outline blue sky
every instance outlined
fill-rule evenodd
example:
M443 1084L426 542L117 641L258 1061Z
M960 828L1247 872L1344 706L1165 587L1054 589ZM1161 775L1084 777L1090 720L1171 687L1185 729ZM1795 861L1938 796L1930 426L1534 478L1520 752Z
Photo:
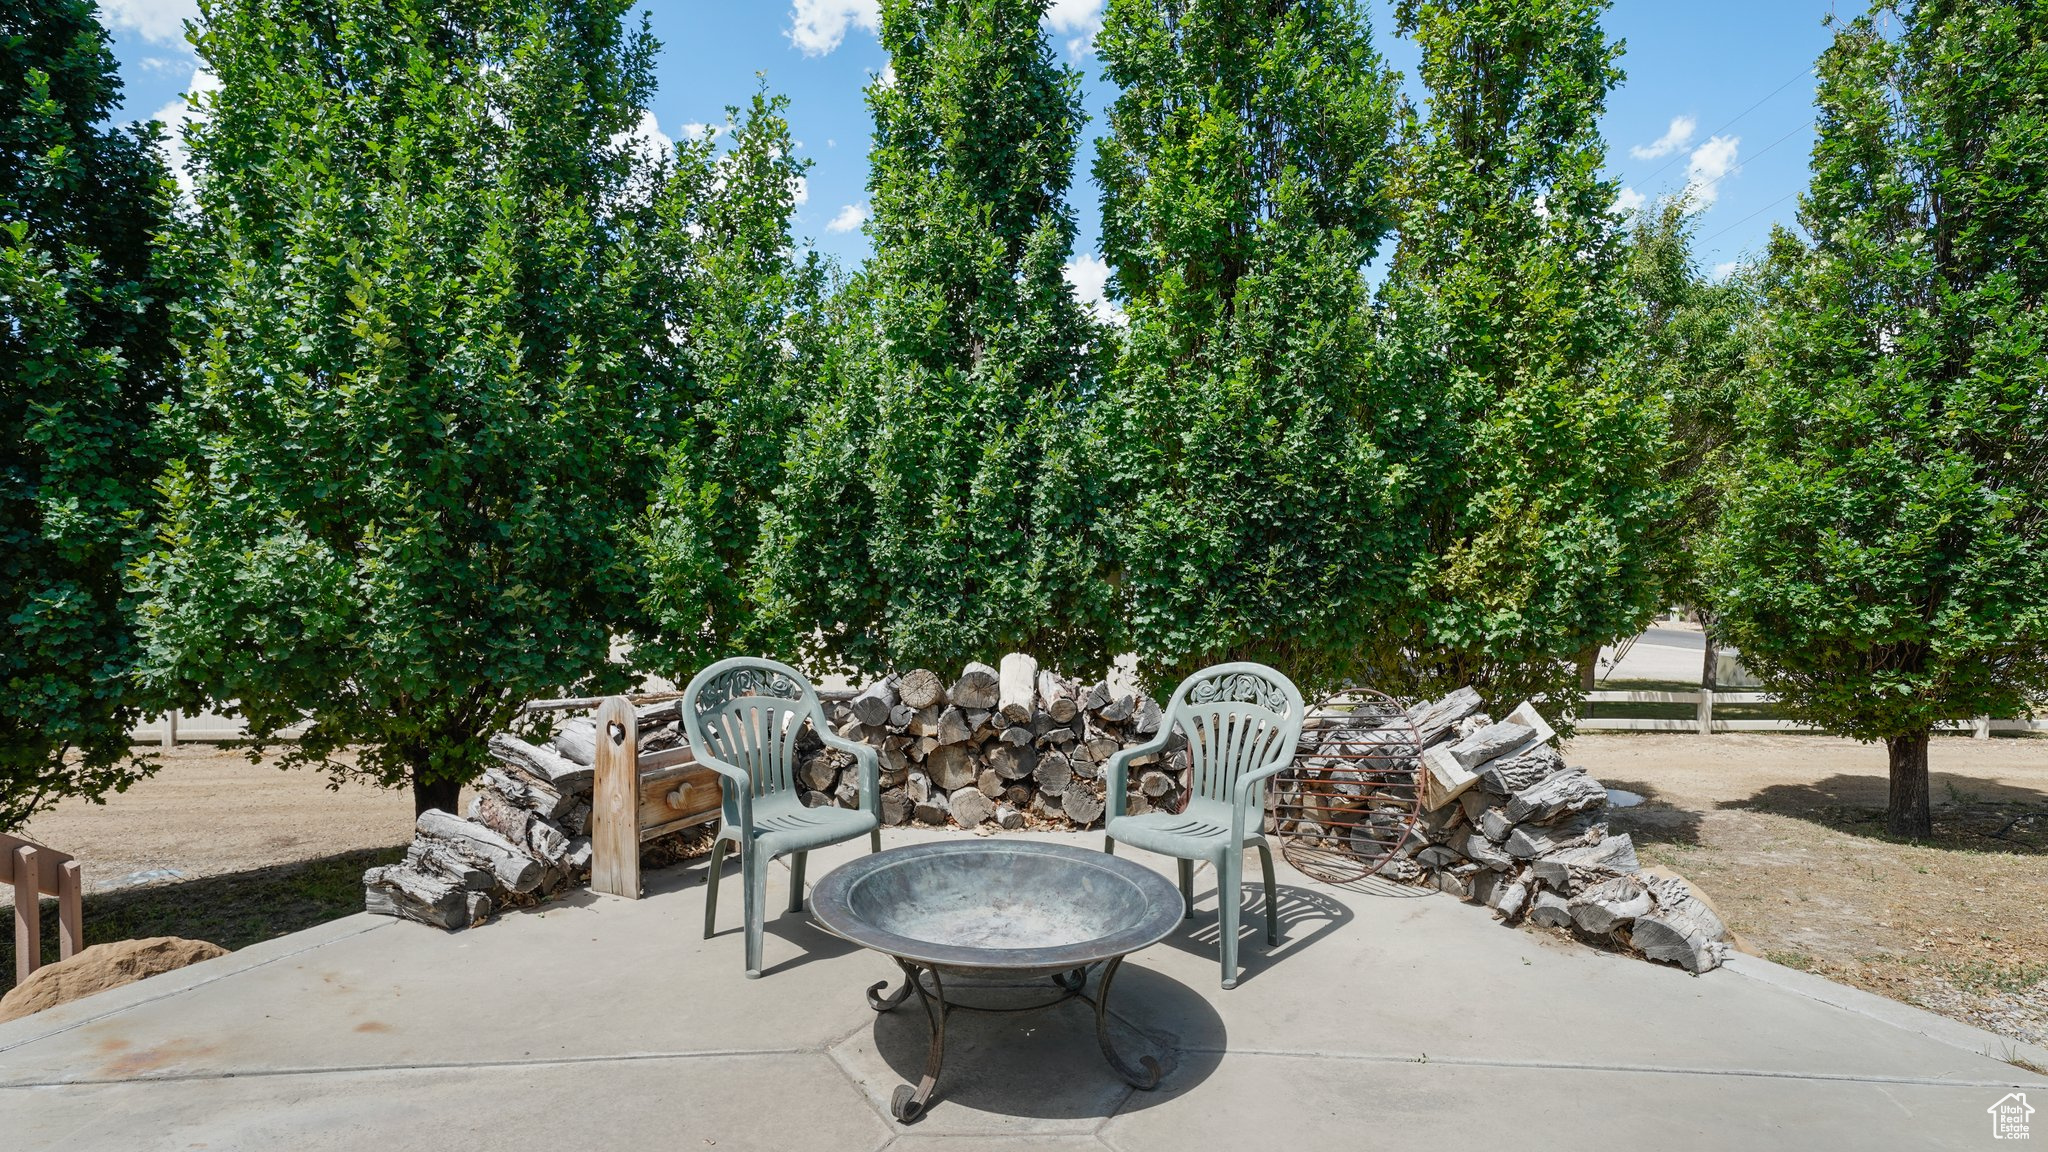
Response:
M1698 226L1700 260L1710 271L1760 247L1774 221L1792 222L1812 139L1813 62L1829 38L1821 20L1835 5L1817 2L1617 0L1607 19L1609 34L1626 42L1625 83L1613 94L1603 128L1609 147L1609 173L1622 181L1624 199L1676 193L1691 183L1708 204ZM814 162L796 224L819 249L854 263L866 253L866 240L852 223L865 207L866 153L870 124L861 88L886 62L873 33L874 0L650 0L642 5L663 45L651 111L657 131L670 138L722 120L727 104L744 103L762 73L771 89L789 94L791 123L804 155ZM196 13L195 0L100 0L128 90L121 118L176 118L197 63L182 41L179 21ZM1088 47L1102 0L1054 0L1047 23L1058 51L1083 72L1091 140L1113 95ZM1394 36L1390 0L1367 0L1377 42L1393 66L1412 78L1416 56L1413 45ZM1091 253L1097 244L1096 192L1086 172L1093 145L1084 142L1073 200L1081 221L1080 253Z

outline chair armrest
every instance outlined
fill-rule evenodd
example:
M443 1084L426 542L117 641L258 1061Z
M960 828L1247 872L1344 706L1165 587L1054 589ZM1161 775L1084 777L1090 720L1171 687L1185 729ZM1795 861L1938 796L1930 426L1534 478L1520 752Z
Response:
M879 794L879 757L876 748L863 742L847 739L831 731L820 713L813 717L814 728L825 746L855 756L860 775L861 806L880 819Z
M692 750L699 764L716 772L722 779L722 804L726 824L745 830L751 829L752 780L744 770L693 745Z
M1160 731L1145 743L1121 749L1110 757L1105 767L1105 797L1108 807L1105 822L1125 815L1130 761L1139 757L1155 754L1164 750L1170 739L1171 725L1163 722Z
M1264 782L1291 766L1293 758L1291 750L1285 759L1240 776L1234 787L1232 810L1232 839L1234 843L1243 843L1245 816L1253 797L1262 793Z

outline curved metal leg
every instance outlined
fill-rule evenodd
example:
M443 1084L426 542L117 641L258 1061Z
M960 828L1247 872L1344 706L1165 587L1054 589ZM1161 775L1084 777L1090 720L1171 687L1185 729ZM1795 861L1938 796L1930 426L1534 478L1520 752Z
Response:
M1085 985L1088 971L1084 967L1075 969L1066 973L1056 973L1051 977L1055 984L1064 990L1071 993L1079 993Z
M910 986L914 987L927 1012L931 1033L926 1072L915 1089L908 1085L900 1085L892 1096L891 1111L899 1122L911 1123L923 1114L943 1063L944 1051L944 1031L948 1009L945 1003L943 985L937 970L928 968L922 970L931 978L932 990L927 992L916 968L905 963Z
M878 982L868 989L866 995L870 1007L878 1012L888 1012L901 1005L911 992L917 977L915 969L899 960L898 963L904 974L904 981L901 987L885 996L879 994L889 985L887 980Z
M1109 1038L1107 1004L1113 980L1123 961L1121 956L1108 961L1104 966L1094 1003L1099 1046L1106 1060L1119 1075L1135 1088L1148 1091L1156 1088L1163 1074L1163 1068L1152 1055L1140 1055L1142 1071L1132 1068L1115 1050Z

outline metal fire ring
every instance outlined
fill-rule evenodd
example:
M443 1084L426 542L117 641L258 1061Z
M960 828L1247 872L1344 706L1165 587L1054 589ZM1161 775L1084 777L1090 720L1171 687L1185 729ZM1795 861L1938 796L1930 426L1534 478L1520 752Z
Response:
M1293 866L1305 874L1328 883L1350 883L1378 873L1392 861L1420 816L1424 790L1418 732L1399 701L1375 690L1354 687L1323 697L1307 715L1294 763L1278 777L1269 793L1270 829L1282 839L1282 852Z

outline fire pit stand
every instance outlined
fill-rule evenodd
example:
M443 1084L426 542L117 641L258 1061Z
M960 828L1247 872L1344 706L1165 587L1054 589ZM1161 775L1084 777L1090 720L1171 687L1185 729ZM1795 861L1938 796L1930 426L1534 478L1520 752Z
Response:
M1109 1037L1108 998L1124 957L1174 932L1182 916L1181 896L1168 879L1126 859L1066 845L1020 840L953 840L899 848L859 858L822 877L812 894L812 912L824 927L847 940L890 956L902 973L902 985L886 993L887 979L867 988L867 1002L878 1012L892 1011L916 992L929 1020L930 1038L926 1069L917 1086L900 1085L892 1096L891 1113L907 1124L923 1114L942 1069L947 1018L956 1010L995 1013L1033 1012L1078 999L1094 1009L1098 1044L1109 1065L1123 1080L1144 1091L1157 1087L1163 1071L1157 1060L1146 1054L1135 1067L1116 1051ZM972 987L1021 987L1020 982L1049 978L1048 998L1015 1008L962 1003L948 994ZM1101 967L1094 994L1087 992L1088 969Z

